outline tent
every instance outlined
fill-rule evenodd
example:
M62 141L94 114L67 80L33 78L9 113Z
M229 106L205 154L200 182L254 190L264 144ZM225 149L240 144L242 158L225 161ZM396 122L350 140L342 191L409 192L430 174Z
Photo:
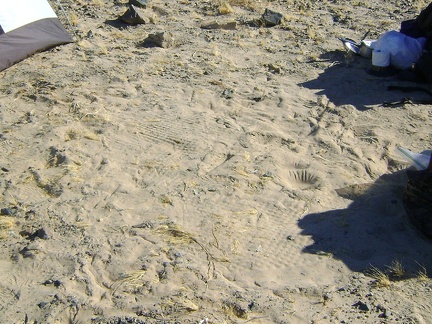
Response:
M35 53L63 44L69 43L73 41L68 33L62 25L54 11L46 0L0 0L0 71L5 69Z

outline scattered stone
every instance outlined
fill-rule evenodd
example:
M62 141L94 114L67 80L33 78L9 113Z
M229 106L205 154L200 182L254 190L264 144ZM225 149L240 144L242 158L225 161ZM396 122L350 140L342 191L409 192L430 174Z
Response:
M43 228L41 228L39 229L33 233L25 230L21 231L19 235L24 236L29 240L33 241L37 238L39 238L43 240L47 240L51 237L51 233L49 234L46 232L48 231Z
M233 20L228 20L230 21L226 21L220 22L216 21L206 22L201 25L201 28L206 29L217 29L232 30L236 30L237 28L237 22Z
M35 257L35 253L36 255L39 251L39 248L36 246L29 244L29 245L20 250L19 253L25 258L31 258Z
M283 17L283 15L282 14L269 9L265 9L265 11L261 18L261 22L263 26L268 27L272 27L281 24Z
M8 207L6 208L1 208L0 213L2 215L8 216L12 216L16 214L17 212L17 207Z
M131 4L128 9L120 18L120 19L129 24L134 25L141 24L145 24L149 23L149 19L145 17L145 16L144 12L137 7Z
M222 93L222 97L226 99L231 99L233 98L234 90L232 89L227 89L229 88L225 89L224 89Z
M93 317L91 322L95 324L145 324L149 322L146 320L141 320L135 317L129 316L118 317L114 317L106 318L105 316L99 317L101 316L95 316L97 317ZM152 311L148 311L150 312L137 312L138 316L144 316L152 318L160 317L160 314Z
M327 303L328 301L332 300L332 298L331 293L327 292L325 292L324 294L323 292L322 298L323 304Z
M256 310L258 309L258 305L254 302L256 301L251 301L248 305L249 310L252 311Z
M58 288L59 287L60 287L62 283L60 282L62 281L57 280L53 280L49 279L44 282L42 284L46 286L49 285L53 285Z
M140 8L147 8L148 2L148 0L129 0L129 4L132 5L136 6Z
M263 176L261 177L268 178L273 178L273 173L271 171L267 171L261 175Z
M232 312L235 316L241 319L246 319L247 317L248 312L249 308L248 309L248 304L243 302L237 301L226 301L225 304Z
M45 228L41 228L37 230L29 237L33 240L37 238L39 238L45 240L49 239L51 236L51 232Z
M53 146L52 146L48 149L50 149L50 156L48 161L48 165L51 167L56 167L67 162L67 158L65 154L64 153L63 154L64 150L60 150Z
M390 311L386 310L377 316L380 318L389 318L392 314Z
M47 181L43 179L42 178L39 174L38 171L30 167L29 170L33 177L38 187L44 190L49 196L57 198L60 197L63 192L63 188L62 185L53 181Z
M281 74L283 73L283 69L279 66L275 64L269 63L271 64L266 64L265 66L269 71L270 72L276 74Z
M176 41L174 35L170 32L158 32L160 33L153 34L149 34L147 41L149 41L155 44L160 47L165 48L167 48L172 47L176 45Z
M257 97L253 97L250 99L256 102L259 102L263 100L264 98L264 96L255 96Z
M150 229L154 228L154 223L150 221L145 221L145 222L135 225L132 226L132 228L145 228Z
M358 308L359 310L367 312L371 310L370 309L369 305L367 305L367 304L360 301L359 301L353 305L353 306Z

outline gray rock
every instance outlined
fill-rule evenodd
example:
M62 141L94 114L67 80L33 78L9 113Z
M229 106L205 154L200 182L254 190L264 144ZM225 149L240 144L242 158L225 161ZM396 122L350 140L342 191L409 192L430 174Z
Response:
M233 98L234 90L232 89L227 88L225 89L224 89L221 96L226 99L231 99Z
M167 48L175 46L177 44L176 40L174 36L171 32L158 32L160 33L153 34L149 34L148 38L147 40L151 42L152 42L158 46L163 48Z
M144 12L137 7L133 5L129 5L129 9L120 17L120 19L127 23L132 25L143 24L149 23L149 19L145 17L145 16Z
M220 21L222 22L216 21L206 22L201 25L201 28L206 29L218 29L231 30L235 30L237 29L237 25L236 21L232 20L228 20L230 21Z
M266 27L272 27L281 24L283 17L283 15L282 14L269 9L266 9L264 13L261 18L261 20L262 24Z
M370 309L369 305L366 305L368 304L361 302L363 301L358 301L358 302L353 305L353 306L358 308L359 310L367 312L371 310Z
M17 212L17 207L9 207L5 208L1 208L0 213L1 215L12 216L16 214Z
M41 250L41 246L38 244L34 242L32 242L18 252L25 258L34 258Z
M46 240L52 237L52 232L47 228L39 228L33 235L33 237L36 238L36 237L41 239Z

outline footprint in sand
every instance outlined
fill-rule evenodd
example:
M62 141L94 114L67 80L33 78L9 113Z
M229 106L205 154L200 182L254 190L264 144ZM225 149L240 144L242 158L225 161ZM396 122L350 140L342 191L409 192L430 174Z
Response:
M289 190L304 190L316 188L321 185L321 179L319 175L308 169L311 167L306 162L300 161L292 161L285 166L282 171L275 177L274 181L278 184Z

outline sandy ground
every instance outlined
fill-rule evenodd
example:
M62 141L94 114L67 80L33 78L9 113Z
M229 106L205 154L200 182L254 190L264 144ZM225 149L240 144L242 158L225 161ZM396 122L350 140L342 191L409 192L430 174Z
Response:
M221 15L216 1L149 1L146 24L130 26L117 20L127 9L127 1L62 0L63 7L73 27L76 42L38 54L0 73L0 188L1 226L0 275L0 323L431 323L432 244L413 228L401 201L409 164L395 153L397 145L418 152L432 148L432 106L407 104L400 107L382 107L382 102L399 100L407 94L387 91L388 84L405 84L394 76L380 77L369 75L370 60L346 53L337 37L360 39L368 30L372 39L389 30L398 30L402 20L413 18L427 3L420 1L231 1L233 12ZM273 27L260 27L253 23L269 8L284 15L283 23ZM169 42L163 48L148 42L148 35L162 33ZM216 21L222 25L236 21L236 29L204 29L200 26ZM71 30L56 1L50 2L66 26Z

